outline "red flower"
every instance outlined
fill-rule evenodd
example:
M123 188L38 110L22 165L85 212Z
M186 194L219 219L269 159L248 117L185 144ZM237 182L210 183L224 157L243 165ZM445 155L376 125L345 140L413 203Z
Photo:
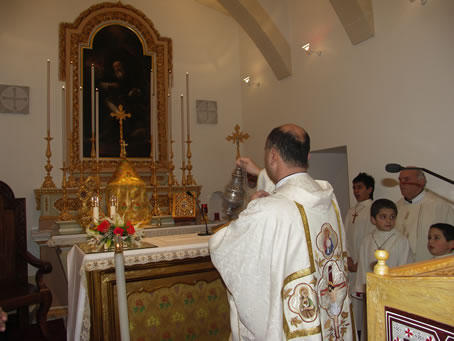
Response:
M162 302L168 302L168 297L166 296L162 296L161 298Z
M105 221L101 221L103 222L97 226L97 231L101 232L99 233L103 233L107 232L110 226L110 224L107 220L103 220Z
M113 231L114 234L122 236L121 235L123 234L124 230L120 227L116 227Z
M127 233L130 235L134 234L135 232L134 226L132 225L130 221L127 221L126 224L127 229Z

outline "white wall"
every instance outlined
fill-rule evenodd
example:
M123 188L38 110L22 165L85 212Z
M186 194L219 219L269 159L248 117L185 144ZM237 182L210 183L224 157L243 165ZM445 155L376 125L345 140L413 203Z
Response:
M375 198L386 197L395 200L401 196L398 187L387 187L382 184L384 179L398 176L384 172L385 164L393 162L424 167L451 178L454 178L454 163L451 158L454 98L453 94L454 84L454 35L454 0L429 0L425 6L421 6L419 1L411 2L407 0L373 0L376 36L356 46L351 44L340 22L328 0L285 0L288 9L289 41L292 51L293 75L278 82L250 39L243 32L240 38L241 44L241 74L248 74L260 80L261 86L257 88L243 86L242 92L245 129L253 136L253 143L246 143L246 153L262 162L264 140L268 132L275 126L290 122L302 125L310 133L313 150L346 145L348 150L349 183L362 170L374 176L377 184ZM454 187L428 175L428 188L451 199L454 195ZM322 56L304 54L299 46L310 40L315 50L323 50ZM282 12L278 11L276 23L282 22ZM351 205L355 200L350 193ZM269 3L263 0L264 8Z
M239 82L239 28L232 18L192 1L165 0L135 0L122 2L132 5L146 14L160 34L173 40L174 74L173 103L174 113L173 126L174 136L179 136L180 128L179 94L185 92L185 73L189 71L191 79L190 91L192 120L191 125L193 176L202 187L201 202L208 202L209 195L216 190L222 190L229 179L234 166L235 148L225 140L235 125L242 123ZM25 197L27 201L27 218L29 230L38 226L39 213L35 208L33 189L40 188L45 174L45 160L46 101L46 60L51 58L51 121L53 178L58 187L61 182L62 143L61 94L62 82L57 81L58 55L58 31L60 22L73 22L81 12L87 9L98 1L42 0L38 1L18 0L0 1L0 45L2 49L0 56L0 84L29 86L31 95L30 115L0 114L0 179L10 185L17 197ZM195 118L195 99L214 100L218 102L218 125L198 125ZM179 137L174 146L176 176L180 180L181 155ZM38 246L29 239L28 245L33 254L38 254Z

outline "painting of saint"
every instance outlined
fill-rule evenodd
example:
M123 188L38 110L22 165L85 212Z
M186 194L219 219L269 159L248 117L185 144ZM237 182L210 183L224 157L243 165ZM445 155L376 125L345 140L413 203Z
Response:
M112 113L117 113L121 104L125 112L132 115L123 121L123 136L127 146L127 158L144 158L150 156L150 74L152 62L151 57L144 54L142 43L134 31L127 27L120 25L109 25L100 29L93 39L92 48L83 48L83 157L90 157L92 145L91 140L92 129L91 78L91 65L94 64L95 74L95 86L99 91L99 158L118 158L120 154L120 132L119 121L110 115Z

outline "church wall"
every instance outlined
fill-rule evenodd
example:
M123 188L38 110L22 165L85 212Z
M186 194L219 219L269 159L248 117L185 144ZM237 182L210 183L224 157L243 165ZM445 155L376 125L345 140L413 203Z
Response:
M424 167L450 178L454 178L454 162L451 157L454 97L452 93L454 78L454 41L451 36L454 29L454 2L447 0L429 1L423 6L420 1L396 0L372 0L375 23L375 36L353 47L328 0L285 0L288 11L288 37L292 52L293 74L279 82L247 35L241 33L241 74L248 74L261 83L259 87L242 86L244 121L245 128L256 143L246 143L245 152L263 164L263 146L267 133L277 125L292 122L305 127L311 135L312 149L317 150L346 145L348 153L349 187L353 178L361 171L369 172L376 180L375 198L386 197L396 201L401 195L396 181L398 175L385 172L384 167L388 162ZM454 187L428 174L428 188L454 202ZM300 46L308 41L312 42L314 50L323 50L322 56L306 55ZM276 23L283 21L278 11ZM350 192L350 205L356 201ZM270 6L264 1L264 7L271 10Z
M177 137L174 149L177 180L181 181L180 94L185 92L185 72L190 73L191 127L193 176L202 187L201 202L207 202L211 193L224 188L234 167L235 147L224 139L232 132L236 123L242 125L239 71L239 28L232 18L192 1L165 0L132 0L122 2L131 5L145 13L162 36L173 39L174 73L173 102L173 134ZM58 187L61 183L62 147L61 88L63 83L57 80L58 58L58 30L60 22L73 22L81 12L98 2L87 0L76 1L62 0L46 0L38 1L17 0L0 2L0 41L2 48L0 56L0 84L30 86L30 115L0 114L0 139L2 146L0 150L0 179L10 185L17 197L25 197L27 201L27 213L28 229L37 228L39 213L35 208L33 189L40 188L45 174L45 143L43 139L46 133L46 60L51 59L51 120L53 179ZM196 124L195 99L218 101L218 124ZM37 245L29 238L28 247L36 256L39 252Z

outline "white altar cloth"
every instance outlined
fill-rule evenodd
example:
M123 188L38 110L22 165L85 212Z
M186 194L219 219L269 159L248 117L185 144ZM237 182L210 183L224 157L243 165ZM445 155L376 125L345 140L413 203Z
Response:
M114 258L114 252L109 252L86 254L76 245L74 245L68 255L68 304L67 337L67 341L80 340L90 340L90 308L88 298L86 277L85 275L86 271L102 270L115 267ZM155 262L189 258L204 257L209 255L208 245L208 241L211 236L199 236L196 233L190 234L144 238L145 242L159 246L155 248L149 248L129 250L124 251L125 262L125 266Z

